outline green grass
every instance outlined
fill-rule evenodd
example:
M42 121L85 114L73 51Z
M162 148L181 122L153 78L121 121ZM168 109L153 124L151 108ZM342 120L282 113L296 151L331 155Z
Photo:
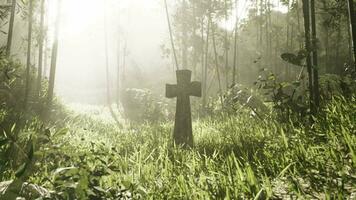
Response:
M195 148L190 150L173 147L171 140L172 124L149 124L133 125L123 124L122 128L118 128L115 123L101 116L102 112L89 112L65 119L66 129L57 130L53 129L51 142L42 148L37 166L38 170L30 180L53 191L53 195L60 199L86 199L100 196L109 199L127 198L142 199L232 199L301 198L339 199L355 198L356 190L354 186L356 182L356 135L355 128L356 110L355 101L349 102L338 99L325 108L324 114L316 118L316 122L312 128L269 120L262 121L251 117L246 112L235 116L217 116L206 119L195 120L194 124Z

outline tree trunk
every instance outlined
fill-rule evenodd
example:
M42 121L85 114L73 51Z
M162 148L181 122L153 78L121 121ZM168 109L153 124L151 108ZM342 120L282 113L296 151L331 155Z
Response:
M342 41L342 34L341 25L338 25L337 30L337 38L336 40L334 49L335 49L334 69L334 73L336 73L340 72L341 63L340 60L341 60L340 55L340 45Z
M208 93L207 95L208 89L207 84L208 75L209 57L209 38L210 34L211 18L210 14L209 13L208 19L207 32L206 37L205 54L205 60L204 75L203 84L204 82L203 89L203 103L204 109L207 103L207 99Z
M268 0L268 21L269 27L268 31L269 37L268 44L269 42L269 51L268 49L269 54L270 58L269 56L270 61L269 63L271 68L272 68L271 66L273 63L273 57L272 59L273 53L273 49L272 32L272 10L271 5L272 7L271 0Z
M44 42L44 57L43 61L44 59L43 66L43 75L42 73L43 78L47 78L48 76L48 51L49 53L48 45L48 41L47 37L45 37Z
M197 77L198 75L197 71L197 67L199 60L198 48L195 47L197 47L195 44L193 50L192 55L192 64L193 70L192 77ZM197 19L196 8L195 4L192 4L193 14L193 25L191 31L192 29L192 37L195 38L193 37L197 36L197 29L198 24Z
M354 62L355 68L356 71L356 16L354 4L353 0L348 0L348 5L351 24L353 45L354 54L354 58L355 64Z
M6 51L6 55L8 58L11 54L12 41L13 35L13 31L15 18L16 6L16 0L12 0L11 8L11 12L9 24L8 34L7 41Z
M187 53L188 49L187 38L188 37L187 30L187 26L185 22L185 20L182 25L182 66L183 64L182 68L184 69L188 69L188 57ZM187 5L186 0L183 0L183 10L182 12L184 13L183 16L187 17Z
M298 39L299 37L299 36L302 32L302 30L300 16L300 0L296 0L296 5L297 9L296 7L297 11L296 12L297 16L298 32ZM304 46L303 42L300 41L299 44L299 48L303 48L303 44Z
M104 16L104 35L105 45L104 43L105 51L105 61L106 79L106 89L107 101L107 105L109 109L111 116L115 122L116 122L118 126L120 123L118 120L117 116L114 111L112 107L111 95L110 86L111 80L110 82L109 57L108 35L107 26L107 6L105 1L104 7L105 5Z
M325 68L326 66L325 72L330 73L331 70L330 69L329 64L330 66L329 59L329 29L330 28L326 27L325 32L325 57L326 55L325 62Z
M238 13L238 0L235 0L236 19L235 24L234 42L234 51L233 68L233 72L232 83L234 87L236 84L237 68L238 50L237 46L238 30L238 24L239 20Z
M317 42L316 24L315 7L315 0L311 0L311 16L312 28L312 32L313 58L313 74L314 94L314 101L316 108L318 108L320 103L319 81L318 59Z
M308 85L309 91L310 96L309 98L310 110L313 114L314 110L314 96L313 77L312 63L311 48L311 44L310 37L311 39L310 22L310 7L309 0L303 0L303 10L304 18L305 38L305 43L307 54L307 67L309 82L309 87Z
M45 9L44 15L45 20L44 21L44 28L46 31L44 33L44 42L43 46L44 46L43 52L44 50L43 66L42 75L43 79L48 78L48 72L49 68L48 63L49 55L48 57L49 52L48 43L48 27L49 21L48 23L49 15L49 10Z
M164 0L165 6L166 15L169 31L170 34L170 38L172 49L174 56L175 61L176 69L179 70L178 60L175 48L174 40L172 31L170 19L168 9L167 0Z
M30 0L29 3L28 25L28 38L27 55L26 74L26 85L25 90L24 105L24 109L26 112L27 108L30 91L31 75L31 73L30 75L31 67L31 56L32 38L32 30L33 18L32 20L33 14L33 0Z
M220 73L218 60L218 56L216 44L215 35L215 24L212 24L212 32L213 44L214 52L215 64L217 76L218 80L219 90L220 99L223 107L222 92L221 78Z
M120 77L121 59L120 55L121 51L120 53L121 46L120 35L119 35L117 50L117 70L116 87L116 102L118 107L120 103L120 97L121 87L120 89L121 85L120 83L121 79Z
M286 21L287 25L286 36L286 52L289 52L291 48L289 45L290 39L290 14L291 16L290 9L290 4L289 0L286 2L288 3L288 7ZM289 63L286 63L285 66L285 75L286 79L289 79L290 71L290 67L291 67Z
M43 63L43 55L44 31L44 20L45 4L45 0L41 0L41 6L40 26L39 45L39 50L38 67L37 82L36 91L36 95L38 98L41 94L41 83L42 79Z
M351 20L348 16L347 22L346 23L348 28L347 29L349 41L348 39L348 50L349 64L351 67L354 63L353 52L353 45L352 34L352 30L350 24L351 24Z
M104 27L104 41L105 63L106 81L106 94L107 106L109 107L110 111L112 110L111 105L112 104L111 102L110 79L109 61L108 39L107 22L107 10L106 8L107 6L105 1L104 6L105 7L104 14L104 23L103 21Z
M228 33L227 24L228 18L228 14L227 10L228 10L227 0L224 0L225 12L225 34L224 38L225 56L225 74L226 88L229 89L229 44Z
M204 53L205 51L204 46L205 42L204 37L204 17L201 17L201 23L200 21L201 25L201 56L200 54L201 58L200 57L201 61L201 77L202 85L204 85L203 81L204 77Z
M59 0L57 6L57 14L55 28L55 33L53 46L52 48L51 63L49 79L48 98L47 101L50 111L54 94L54 90L56 71L57 64L58 46L58 40L59 30L60 20L61 4L61 0Z

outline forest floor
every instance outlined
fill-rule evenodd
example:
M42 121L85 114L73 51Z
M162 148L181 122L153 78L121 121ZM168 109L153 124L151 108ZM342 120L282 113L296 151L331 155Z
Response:
M54 123L52 128L40 131L42 126L37 122L29 126L21 133L23 138L31 138L38 143L34 155L36 163L27 182L42 188L47 199L252 199L356 199L356 107L355 100L349 101L340 99L330 102L323 110L322 115L315 117L313 126L281 121L271 118L263 120L251 116L247 110L235 115L218 114L214 116L194 120L193 127L195 145L193 149L183 149L172 145L172 132L173 122L155 123L129 123L121 118L118 125L111 117L106 107L70 106L65 119L61 119ZM10 174L6 180L15 176Z
M193 149L187 150L171 146L172 123L140 124L131 124L124 122L118 127L104 108L92 107L71 112L70 117L60 122L65 128L51 128L51 141L43 147L40 162L36 165L39 169L29 181L52 191L52 197L68 199L132 199L242 199L246 198L263 199L293 199L300 198L315 199L356 198L356 138L355 129L356 109L354 103L345 104L341 101L335 101L325 108L325 115L317 119L312 129L291 123L281 123L275 120L262 121L252 117L246 112L236 116L218 116L197 120L193 124L195 145Z

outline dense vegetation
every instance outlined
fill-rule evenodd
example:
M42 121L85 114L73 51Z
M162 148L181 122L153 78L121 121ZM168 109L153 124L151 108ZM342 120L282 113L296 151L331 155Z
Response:
M240 25L237 12L237 24L232 32L217 25L231 16L238 1L185 1L176 3L173 17L169 12L169 4L165 3L171 41L162 47L164 56L171 58L176 69L184 69L189 65L195 79L201 79L203 87L203 99L192 101L194 144L191 148L174 144L172 137L175 105L157 93L156 89L132 88L137 80L120 80L129 77L120 67L131 67L119 65L115 95L110 94L110 76L107 68L107 104L103 105L65 104L54 92L59 22L54 27L53 48L43 47L47 32L43 24L45 10L44 1L25 1L17 2L13 0L11 4L5 5L1 14L2 21L10 20L8 39L12 40L12 25L17 5L23 19L29 21L26 56L27 60L26 66L11 51L11 42L5 45L0 54L0 199L146 199L355 199L356 195L356 74L354 66L352 21L356 18L350 10L351 1L322 0L317 2L307 0L277 1L289 8L287 14L273 9L273 4L269 0L253 1L249 14ZM31 50L38 48L40 56L36 68L31 65ZM52 59L49 70L43 65L46 58ZM234 43L234 52L230 51L230 43ZM37 44L35 48L31 46L35 37ZM52 50L52 56L47 56L46 51ZM281 32L288 32L285 40ZM315 16L315 6L320 13ZM316 33L323 41L317 40ZM287 26L282 25L287 19Z
M52 112L62 115L59 122L52 119L45 127L40 119L41 114L34 107L31 117L15 109L21 105L9 105L6 100L1 112L1 126L3 133L1 140L1 180L14 180L14 182L3 182L10 186L6 191L2 191L6 199L19 193L30 199L36 198L41 195L50 199L95 199L99 198L116 199L120 198L167 199L213 199L254 197L263 199L268 198L345 198L355 196L354 185L355 181L356 145L355 129L356 105L354 95L348 98L334 95L327 101L318 115L313 117L314 124L310 127L307 120L294 121L292 117L282 118L266 104L264 119L257 117L250 108L261 106L258 100L252 100L248 107L238 101L230 111L211 108L211 117L203 117L194 122L195 146L192 150L185 150L174 146L171 139L172 125L168 122L148 122L140 125L131 124L120 118L120 129L110 115L109 110L97 107L62 109ZM22 92L13 89L20 79L12 80L11 89L2 95L15 96ZM20 191L24 181L37 185L27 186L31 192ZM148 111L155 117L154 110ZM6 99L10 97L1 96Z

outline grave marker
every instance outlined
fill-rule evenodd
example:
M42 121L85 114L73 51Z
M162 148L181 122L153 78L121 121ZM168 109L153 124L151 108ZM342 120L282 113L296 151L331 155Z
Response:
M190 96L202 97L201 96L202 91L201 87L201 83L196 81L191 81L192 72L189 70L176 70L177 81L177 85L167 84L166 87L166 98L177 98L174 131L174 140L176 145L182 145L185 147L193 147L192 121L191 116Z

